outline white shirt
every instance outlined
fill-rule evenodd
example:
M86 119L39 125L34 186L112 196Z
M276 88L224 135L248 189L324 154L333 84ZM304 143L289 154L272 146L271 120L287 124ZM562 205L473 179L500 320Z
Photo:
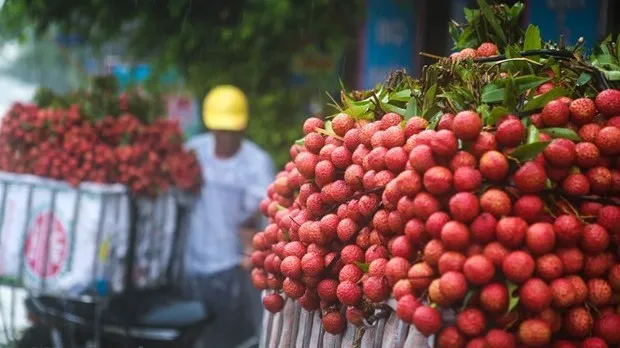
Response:
M242 261L243 248L241 244L239 232L242 224L258 210L259 203L266 195L267 188L274 178L273 163L268 154L254 143L244 139L239 150L232 158L222 159L215 157L215 140L212 134L208 133L191 138L185 146L195 151L201 166L204 182L200 195L191 213L185 253L185 269L188 274L211 274L238 266Z

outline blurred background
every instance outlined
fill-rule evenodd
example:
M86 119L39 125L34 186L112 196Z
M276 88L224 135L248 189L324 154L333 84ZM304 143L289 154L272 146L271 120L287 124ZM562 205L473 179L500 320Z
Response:
M165 96L168 116L179 120L188 136L201 132L202 124L199 120L199 102L210 88L221 83L232 83L242 88L251 98L252 118L248 136L271 153L277 165L281 166L287 161L289 144L299 137L301 120L313 114L329 115L334 111L324 108L330 97L337 99L342 83L347 89L368 88L380 83L391 70L402 68L416 75L431 59L418 55L420 51L442 56L449 55L452 45L447 24L450 19L464 20L463 8L475 6L475 0L340 0L231 0L227 1L163 0L154 1L100 0L0 0L0 114L4 112L13 101L31 99L37 88L43 86L60 93L84 86L93 75L111 74L117 77L123 87L136 84L156 90ZM530 22L538 24L545 39L557 39L561 33L567 43L576 42L575 32L582 34L589 47L607 32L620 33L620 3L607 0L528 0L523 26Z

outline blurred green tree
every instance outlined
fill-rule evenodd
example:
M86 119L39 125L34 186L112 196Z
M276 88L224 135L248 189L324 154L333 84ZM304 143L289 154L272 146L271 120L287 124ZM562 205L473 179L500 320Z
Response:
M211 0L207 1L187 0L5 0L0 15L3 31L15 34L33 24L40 38L53 27L66 34L77 35L96 47L112 41L122 41L126 46L131 59L151 62L158 73L173 67L179 71L187 86L201 99L211 87L223 83L235 84L248 93L253 111L253 118L248 132L250 137L274 155L275 162L280 165L286 162L290 145L300 135L299 124L307 113L306 109L311 96L326 90L338 89L337 77L343 75L336 64L334 71L320 70L307 72L304 84L292 86L295 58L310 47L317 49L325 56L338 59L353 49L363 9L362 2L353 0Z

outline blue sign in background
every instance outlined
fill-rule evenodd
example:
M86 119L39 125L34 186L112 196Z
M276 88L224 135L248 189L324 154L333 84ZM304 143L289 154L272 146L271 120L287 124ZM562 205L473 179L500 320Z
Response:
M377 84L384 81L390 71L403 68L412 74L415 60L413 54L415 47L414 1L384 0L367 0L367 7L366 22L362 34L359 87L365 89L373 88Z
M599 36L599 23L601 22L600 13L601 0L527 0L527 16L528 22L539 26L544 41L550 40L557 41L562 33L564 36L564 42L569 45L574 45L581 36L585 39L585 47L592 48L601 38Z

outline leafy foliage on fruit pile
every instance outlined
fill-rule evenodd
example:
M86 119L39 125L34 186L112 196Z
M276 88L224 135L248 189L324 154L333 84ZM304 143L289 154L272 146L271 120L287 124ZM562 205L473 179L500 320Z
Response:
M254 239L252 280L257 288L270 290L263 300L266 309L276 313L285 305L281 293L298 301L305 310L321 310L325 332L341 335L349 323L362 328L391 296L397 301L396 315L425 335L436 334L437 347L543 347L555 342L565 347L617 346L620 342L620 91L615 80L617 46L608 39L588 58L579 45L569 48L541 41L538 27L531 25L524 31L517 28L521 6L490 6L479 0L480 10L467 10L468 24L452 27L458 52L425 68L422 79L414 79L399 71L374 90L343 92L338 112L329 122L310 117L303 125L305 136L290 148L291 160L271 185L260 209L271 221ZM454 311L457 321L448 324L439 309Z
M194 154L183 149L183 135L177 123L159 117L161 108L158 103L134 90L119 96L114 80L106 78L96 79L89 90L73 92L66 96L56 95L46 90L39 90L35 98L36 104L15 103L3 118L0 128L0 170L23 174L30 174L65 181L75 186L83 182L108 183L121 183L139 195L155 195L166 191L171 185L180 189L194 191L200 187L202 179L200 169Z

